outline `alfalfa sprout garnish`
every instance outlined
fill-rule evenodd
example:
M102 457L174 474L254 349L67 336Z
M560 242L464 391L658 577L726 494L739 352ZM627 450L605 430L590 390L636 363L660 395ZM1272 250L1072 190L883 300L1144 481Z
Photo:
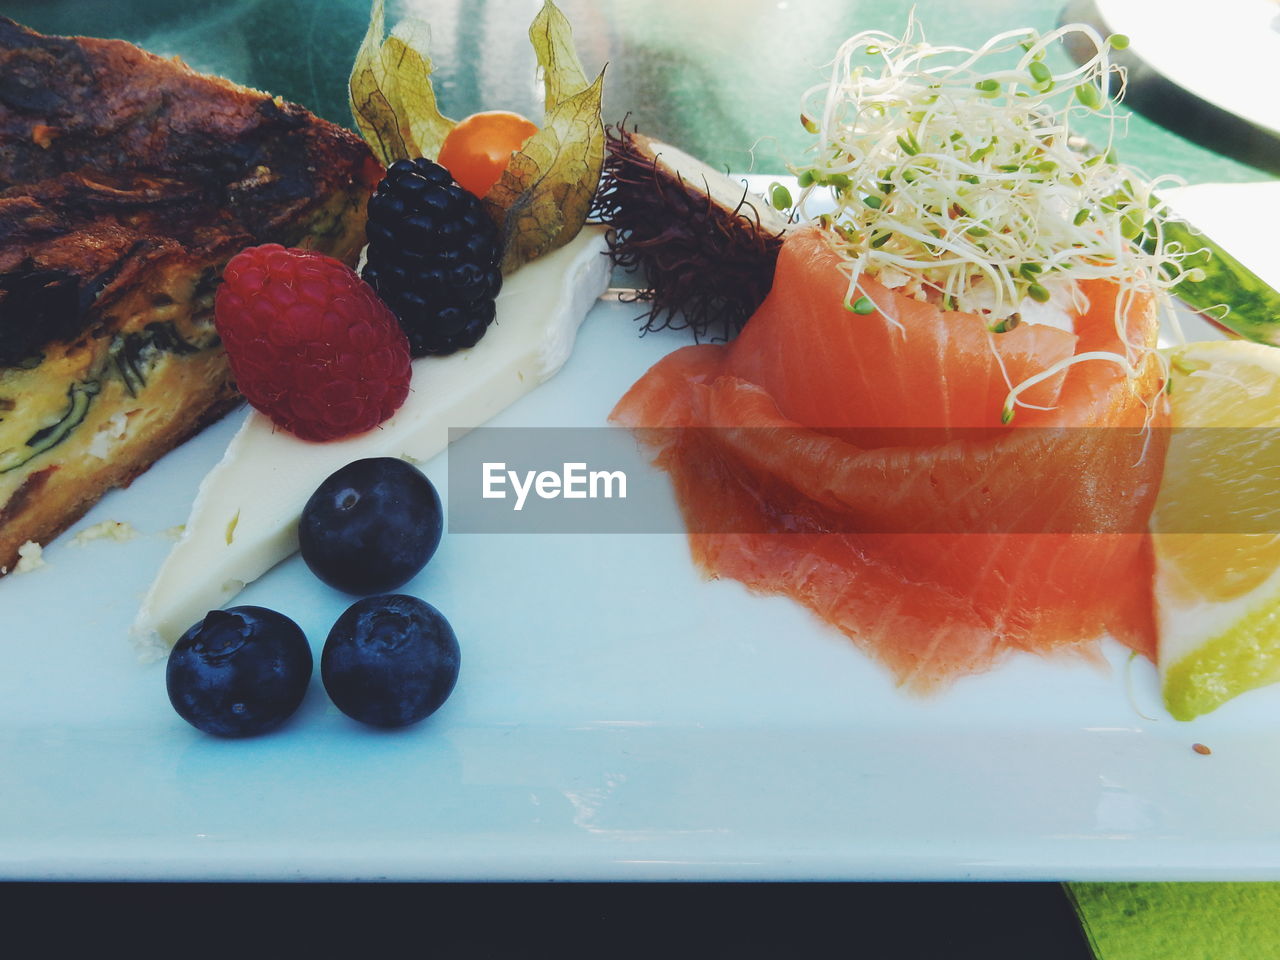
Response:
M995 335L1015 328L1028 304L1063 303L1077 314L1085 308L1074 280L1105 277L1122 285L1116 308L1116 327L1127 344L1125 311L1137 290L1163 293L1193 272L1181 266L1192 250L1164 239L1153 193L1171 178L1149 180L1118 165L1113 144L1124 77L1109 53L1128 44L1123 36L1104 38L1088 25L1071 24L1043 34L1027 28L1003 32L976 49L930 45L914 20L901 39L873 30L846 40L835 58L829 82L806 93L801 122L818 137L807 164L797 168L803 206L817 188L829 188L836 210L825 216L848 278L847 308L857 314L875 307L858 281L865 274L944 309L982 314ZM1042 377L1083 360L1110 360L1134 375L1148 347L1131 343L1126 355L1091 352L1070 358ZM1106 125L1107 136L1098 148L1081 150L1071 124L1082 115L1099 115ZM1093 53L1077 66L1054 67L1054 46L1066 37ZM1028 382L1010 386L1004 417L1010 419Z

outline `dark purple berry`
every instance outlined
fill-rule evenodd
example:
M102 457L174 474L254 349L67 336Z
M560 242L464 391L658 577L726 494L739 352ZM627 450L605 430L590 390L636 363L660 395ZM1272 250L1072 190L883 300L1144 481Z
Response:
M368 204L367 236L369 243L363 276L395 314L408 337L412 356L447 354L476 344L494 318L494 301L501 287L501 251L497 229L477 198L457 184L443 167L423 158L393 162Z
M202 731L222 737L245 737L264 733L280 725L295 712L304 697L314 662L305 634L294 621L277 612L257 606L242 606L212 611L182 635L169 654L165 680L170 701L180 716Z
M340 711L360 722L381 727L400 727L415 723L434 713L451 694L459 674L460 652L456 637L446 618L430 605L410 595L390 595L359 599L337 620L326 639L321 658L321 675L326 691Z
M384 457L356 460L335 472L322 482L303 508L299 526L299 547L304 560L319 579L336 588L352 594L383 593L398 588L420 572L434 554L442 537L443 519L441 501L431 481L415 467L401 459Z

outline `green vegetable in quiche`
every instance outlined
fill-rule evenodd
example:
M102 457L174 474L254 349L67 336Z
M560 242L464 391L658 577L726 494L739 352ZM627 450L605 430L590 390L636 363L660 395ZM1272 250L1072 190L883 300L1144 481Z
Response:
M100 383L95 380L72 383L68 390L68 408L58 421L37 431L22 445L5 451L0 457L0 474L18 468L36 456L58 445L84 420L93 399L100 391Z

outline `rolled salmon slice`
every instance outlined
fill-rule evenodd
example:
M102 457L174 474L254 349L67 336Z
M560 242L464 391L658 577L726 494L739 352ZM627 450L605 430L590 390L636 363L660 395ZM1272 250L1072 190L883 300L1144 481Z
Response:
M780 254L772 292L733 343L677 349L649 370L618 403L610 419L637 430L674 483L697 564L710 576L738 579L756 592L790 595L847 635L911 689L925 691L992 666L1012 651L1095 653L1095 639L1107 633L1148 656L1155 650L1151 603L1152 559L1146 529L1164 460L1159 434L1143 429L1166 423L1159 368L1152 361L1135 380L1114 363L1082 362L1067 366L1021 395L1028 404L1007 427L1000 418L1010 387L1079 353L1106 350L1121 353L1155 342L1156 322L1150 297L1125 292L1124 330L1116 329L1117 284L1095 281L1080 284L1089 307L1075 319L1075 333L1035 324L992 335L980 316L944 311L863 278L859 287L878 307L864 316L844 309L847 282L821 230L806 227L789 234Z

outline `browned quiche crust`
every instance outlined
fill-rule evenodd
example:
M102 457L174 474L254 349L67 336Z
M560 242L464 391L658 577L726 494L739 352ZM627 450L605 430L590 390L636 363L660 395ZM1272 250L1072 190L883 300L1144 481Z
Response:
M317 249L353 264L364 241L365 204L382 170L359 137L278 98L194 71L178 60L157 57L123 41L43 36L0 17L0 569L11 568L24 541L45 542L72 523L111 487L125 485L167 451L234 406L238 399L212 324L213 293L226 260L246 246L268 242Z

